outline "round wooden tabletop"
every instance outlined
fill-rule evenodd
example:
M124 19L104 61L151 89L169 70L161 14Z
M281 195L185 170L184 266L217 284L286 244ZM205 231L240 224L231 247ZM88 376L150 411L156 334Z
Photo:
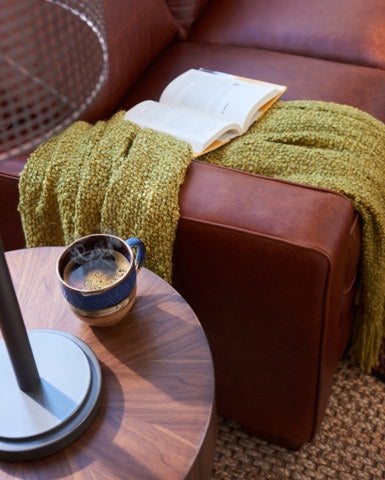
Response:
M210 478L215 448L216 432L214 397L214 375L211 355L205 335L197 318L187 303L170 285L144 267L139 273L137 297L132 310L122 322L114 326L101 328L90 327L76 318L69 308L61 294L55 271L55 263L63 247L43 247L7 252L6 256L23 317L28 330L45 328L64 331L79 337L92 349L99 361L102 373L102 395L100 408L90 427L78 439L61 451L41 459L25 462L0 462L0 479L120 479L191 479Z

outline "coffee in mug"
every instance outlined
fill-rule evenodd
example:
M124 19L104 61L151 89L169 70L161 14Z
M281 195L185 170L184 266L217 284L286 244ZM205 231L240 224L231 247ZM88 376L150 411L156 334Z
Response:
M115 236L106 234L92 234L79 239L64 249L57 262L56 268L61 290L70 307L79 319L93 326L106 326L115 324L124 318L131 308L136 296L137 274L144 263L146 251L144 243L135 236L125 240Z
M74 288L84 291L103 289L109 287L118 281L129 271L130 265L125 256L119 252L111 249L98 248L87 252L75 255L64 268L63 277L66 283Z

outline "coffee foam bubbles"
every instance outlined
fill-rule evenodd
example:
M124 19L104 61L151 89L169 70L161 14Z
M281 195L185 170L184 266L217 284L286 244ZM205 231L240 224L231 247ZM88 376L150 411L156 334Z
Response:
M66 265L63 276L66 283L75 288L85 291L100 290L108 287L120 280L126 273L130 267L128 260L119 252L107 249L99 249L99 255L88 260L86 256L73 259Z

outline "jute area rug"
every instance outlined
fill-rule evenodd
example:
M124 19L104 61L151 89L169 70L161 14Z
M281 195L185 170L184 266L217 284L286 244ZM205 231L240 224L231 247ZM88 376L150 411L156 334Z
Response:
M243 432L235 422L219 418L217 449L213 472L213 479L239 480L243 479L282 480L351 480L355 479L372 480L385 479L385 383L342 362L336 376L329 405L319 433L313 442L304 446L300 451L293 452L258 439Z

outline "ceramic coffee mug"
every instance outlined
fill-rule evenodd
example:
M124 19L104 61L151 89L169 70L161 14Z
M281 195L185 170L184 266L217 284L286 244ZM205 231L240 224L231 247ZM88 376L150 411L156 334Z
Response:
M58 259L56 268L62 292L69 305L78 318L93 326L106 326L115 324L124 318L134 303L136 292L137 274L143 264L146 252L144 243L136 237L131 237L125 241L116 236L107 234L94 234L80 238L67 247Z

